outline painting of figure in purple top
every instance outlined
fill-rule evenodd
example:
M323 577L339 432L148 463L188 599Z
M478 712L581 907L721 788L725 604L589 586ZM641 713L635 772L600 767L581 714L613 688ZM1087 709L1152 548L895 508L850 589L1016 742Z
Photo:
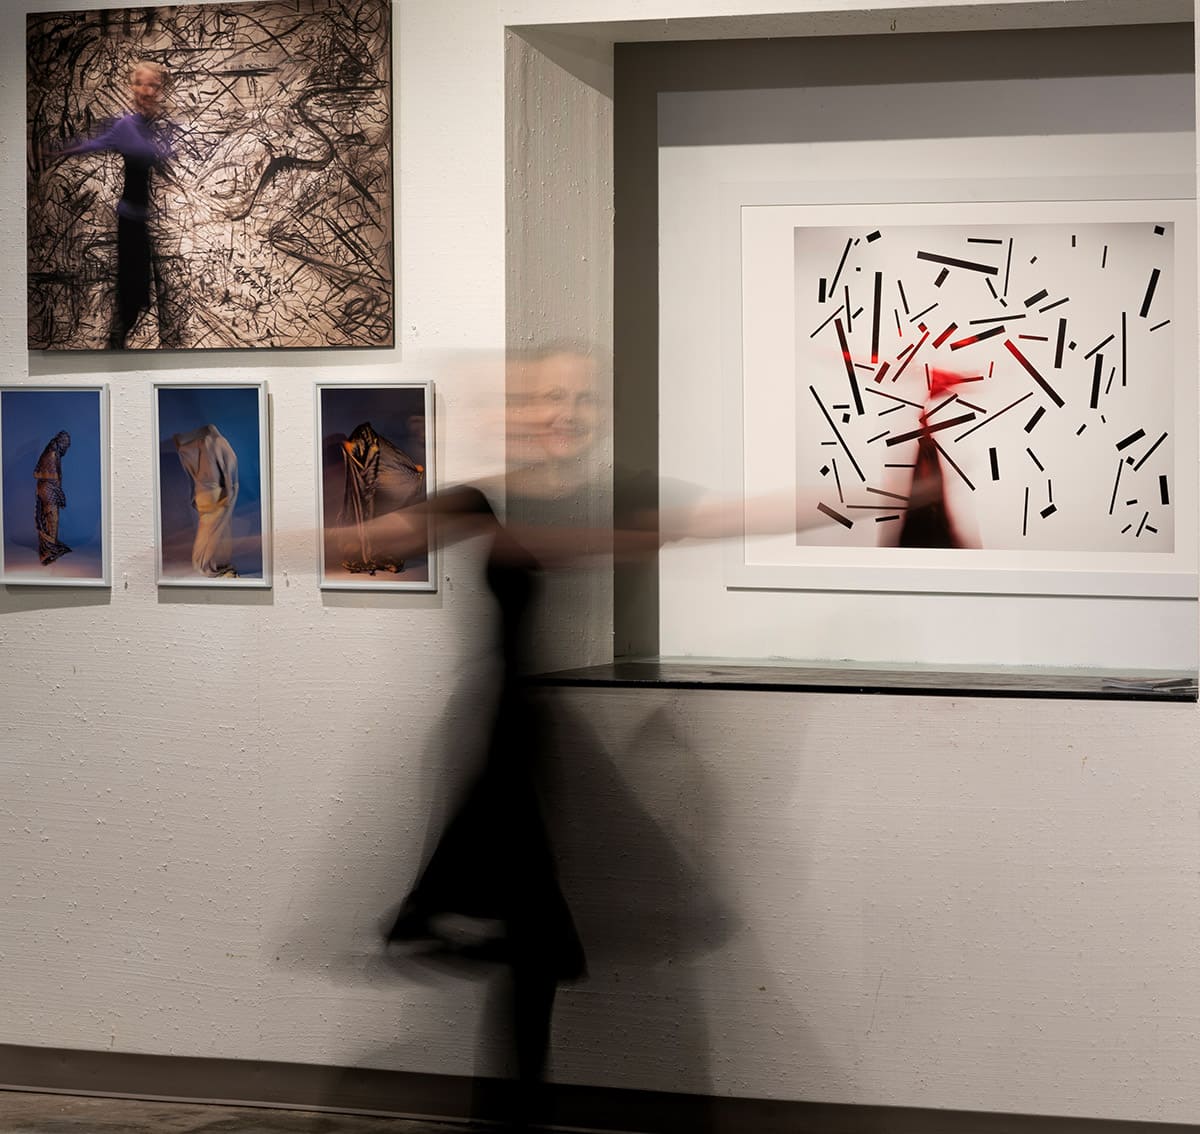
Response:
M394 296L391 122L391 17L389 0L267 0L262 1L28 15L28 344L31 350L200 349L391 346L394 340Z

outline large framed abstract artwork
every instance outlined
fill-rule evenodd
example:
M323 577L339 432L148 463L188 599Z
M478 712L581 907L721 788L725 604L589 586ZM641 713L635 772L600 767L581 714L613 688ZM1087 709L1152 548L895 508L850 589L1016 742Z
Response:
M156 512L157 583L161 586L269 587L271 583L270 475L267 396L265 383L229 384L159 384L155 386Z
M167 349L391 346L394 340L391 60L390 0L258 0L254 2L113 9L28 15L28 344L31 349Z
M1190 201L856 205L750 205L740 208L738 335L726 363L729 416L738 423L731 464L737 488L749 497L795 482L797 510L794 532L741 539L726 558L729 581L734 586L1032 593L1187 596L1196 594L1195 230Z
M316 394L318 454L317 459L320 528L320 586L325 589L400 590L433 591L438 588L434 549L427 519L408 509L425 501L434 490L433 395L431 383L409 382L359 385L317 384Z
M0 581L7 584L110 586L109 418L107 386L0 386Z

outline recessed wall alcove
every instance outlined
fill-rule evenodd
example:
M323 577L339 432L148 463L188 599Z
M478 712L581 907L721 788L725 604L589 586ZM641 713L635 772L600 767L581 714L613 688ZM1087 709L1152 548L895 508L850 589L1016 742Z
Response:
M688 270L660 262L660 159L666 106L675 122L691 97L697 122L710 113L711 136L694 127L686 146L724 142L762 148L792 140L771 114L771 94L804 88L902 90L916 83L995 83L1033 91L1040 85L1095 83L1094 120L1079 106L1065 125L1047 105L1046 132L1103 133L1125 79L1154 76L1171 86L1175 107L1144 107L1138 122L1122 122L1111 130L1175 132L1163 162L1180 173L1174 180L1147 178L1146 197L1164 184L1194 200L1194 56L1189 5L1076 4L953 5L869 11L827 10L781 16L509 27L506 43L507 333L510 349L551 338L594 343L606 369L611 361L612 465L628 474L671 475L676 461L662 452L661 437L679 437L677 360L660 339L660 314L674 297L660 294L660 280L674 286ZM684 571L707 572L705 587L677 587L670 558L596 577L576 592L576 610L585 612L575 647L554 660L566 668L657 657L733 660L785 659L977 668L992 665L1030 671L1092 667L1189 674L1196 666L1196 601L1030 595L894 594L867 597L827 591L785 597L745 593L720 597L719 573L696 551ZM896 122L854 123L834 112L817 132L824 138L922 137L959 126L936 120L925 132ZM713 648L678 648L675 627L695 610L706 620L762 628L763 648L755 649L755 631L717 635ZM596 491L597 514L622 513L620 476L613 500L606 484ZM797 627L791 643L768 630L782 623ZM904 610L916 633L895 630L897 610ZM1039 127L1013 124L999 134L1032 132ZM715 344L705 310L705 350ZM767 112L738 117L735 105ZM1180 522L1195 528L1195 515L1180 513ZM959 108L960 122L971 120L970 105Z

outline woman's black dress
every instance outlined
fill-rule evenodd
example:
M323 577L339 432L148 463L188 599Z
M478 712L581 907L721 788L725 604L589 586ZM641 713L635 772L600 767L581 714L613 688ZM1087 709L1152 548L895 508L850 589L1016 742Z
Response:
M557 982L581 977L585 970L584 952L560 885L544 816L541 786L546 756L541 715L524 682L529 613L538 585L539 564L499 523L495 524L485 577L499 609L500 683L483 765L437 843L433 853L387 936L392 941L439 937L433 920L440 914L458 914L500 923L504 937L490 944L489 953L517 967L537 969ZM439 496L434 508L441 512L478 512L494 519L489 503L479 490L464 489Z

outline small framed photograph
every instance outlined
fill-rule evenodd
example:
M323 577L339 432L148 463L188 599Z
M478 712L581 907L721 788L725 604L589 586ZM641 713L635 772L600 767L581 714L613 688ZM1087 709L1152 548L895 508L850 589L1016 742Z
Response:
M405 509L425 501L434 488L432 384L425 382L316 385L317 410L319 523L321 531L320 586L325 589L436 590L434 550L427 530L414 553L411 516L403 517Z
M0 386L0 582L12 584L110 587L109 409L107 386Z
M237 384L155 384L156 503L157 583L161 586L269 587L271 583L270 540L270 477L266 383Z

